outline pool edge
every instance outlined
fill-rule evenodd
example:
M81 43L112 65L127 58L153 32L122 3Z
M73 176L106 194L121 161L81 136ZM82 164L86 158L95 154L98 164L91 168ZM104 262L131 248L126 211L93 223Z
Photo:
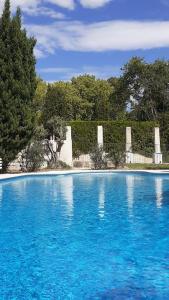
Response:
M76 174L95 173L118 173L141 173L160 174L169 174L169 170L95 170L79 169L77 170L73 170L57 171L35 172L25 173L7 174L0 174L0 181L4 181L5 180L19 178L32 176L36 176L57 175L71 175Z

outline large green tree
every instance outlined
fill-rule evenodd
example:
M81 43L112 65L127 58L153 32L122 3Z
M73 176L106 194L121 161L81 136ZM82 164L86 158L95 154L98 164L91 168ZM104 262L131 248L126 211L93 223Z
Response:
M123 90L122 82L116 78L108 80L104 80L98 79L94 76L86 74L77 77L73 77L71 82L58 82L51 84L49 84L45 98L43 110L43 116L45 122L54 116L58 116L66 120L106 120L113 119L124 118L125 112L126 104L120 96Z
M53 84L49 84L48 87L45 100L43 112L43 118L45 123L52 118L56 116L60 117L65 120L74 120L83 119L85 115L86 116L88 108L90 107L90 103L81 97L78 91L71 83L67 82L57 82Z
M3 171L6 171L9 164L27 144L33 134L34 126L33 99L36 87L35 60L33 52L36 41L32 38L28 38L26 32L21 25L21 14L19 8L17 11L15 16L11 18L10 9L10 1L6 0L3 13L0 19L0 156L3 162Z
M72 79L72 83L75 88L79 91L79 93L83 100L84 100L91 104L91 105L88 110L86 115L85 120L106 120L111 118L111 107L112 103L111 102L112 88L110 84L105 80L96 79L96 77L91 75L85 74Z
M134 57L124 66L123 70L123 74L120 80L123 87L122 91L121 98L129 104L130 104L130 117L136 120L144 121L147 120L154 120L158 119L161 114L169 110L169 63L166 61L158 60L153 63L146 63L142 58Z
M48 87L47 83L44 81L39 77L37 79L37 85L35 94L34 98L34 102L35 110L38 111L42 111L44 104L47 91L47 87Z
M111 95L110 98L110 111L111 119L116 120L122 120L126 119L127 115L126 111L127 105L127 100L126 102L127 97L126 92L126 87L125 82L124 82L122 77L112 77L108 79L108 83L109 83L112 89Z

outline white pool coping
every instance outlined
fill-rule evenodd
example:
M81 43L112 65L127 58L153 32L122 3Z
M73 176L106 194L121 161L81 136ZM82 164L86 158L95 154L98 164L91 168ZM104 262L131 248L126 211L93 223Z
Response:
M75 174L94 173L125 173L142 173L161 174L169 174L169 170L124 170L97 170L77 169L73 169L73 170L55 171L37 172L25 173L7 174L0 174L0 181L10 179L19 178L24 177L33 176L57 175L68 175Z

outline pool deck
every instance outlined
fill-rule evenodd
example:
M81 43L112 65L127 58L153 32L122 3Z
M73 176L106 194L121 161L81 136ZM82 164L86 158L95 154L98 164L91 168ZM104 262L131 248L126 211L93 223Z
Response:
M122 173L126 172L131 173L135 173L139 172L142 173L161 174L169 174L169 170L97 170L77 169L72 169L74 170L55 171L47 171L27 173L6 174L0 174L0 181L3 180L18 178L23 177L34 176L57 175L67 175L75 174L94 173Z

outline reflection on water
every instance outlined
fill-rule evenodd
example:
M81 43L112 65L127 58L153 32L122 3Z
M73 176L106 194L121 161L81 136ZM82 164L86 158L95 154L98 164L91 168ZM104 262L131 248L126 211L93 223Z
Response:
M161 208L162 207L163 195L163 182L162 178L156 177L155 180L155 184L156 198L156 202L157 208Z
M105 209L105 182L103 178L100 183L99 190L99 214L100 218L103 218L104 217Z
M73 194L73 176L65 176L61 178L59 182L60 182L60 186L61 192L66 203L66 207L67 215L68 216L72 218L73 216L74 207Z
M169 176L142 174L117 173L112 175L86 174L79 175L32 177L0 183L0 199L2 203L0 209L0 222L1 226L0 235L0 299L74 299L157 299L169 299L169 257L168 253L169 245Z
M33 178L19 179L12 182L3 182L0 186L0 207L4 197L13 199L16 202L24 204L30 202L34 199L38 204L39 200L41 203L46 202L56 207L60 207L60 200L63 200L62 204L64 209L64 214L72 219L74 211L73 190L73 176L62 176L52 177L44 176L40 178L39 177ZM40 210L43 214L43 206L39 206L38 216L40 214Z
M0 208L1 206L3 195L2 185L0 183Z
M131 217L133 215L133 211L134 197L134 176L130 175L127 175L126 178L127 194L127 198L129 213Z

